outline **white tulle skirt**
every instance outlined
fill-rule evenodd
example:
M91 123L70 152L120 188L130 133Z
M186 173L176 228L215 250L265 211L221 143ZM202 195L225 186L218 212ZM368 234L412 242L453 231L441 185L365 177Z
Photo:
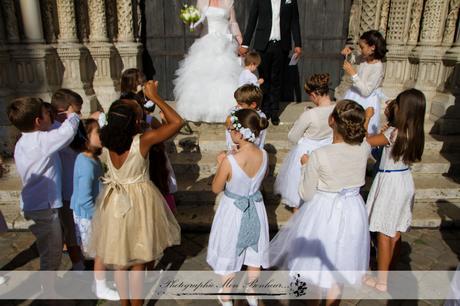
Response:
M238 79L242 69L240 59L237 55L237 43L231 39L231 36L223 34L212 33L196 40L190 48L184 60L180 62L179 68L176 72L177 77L174 81L174 95L177 102L177 110L180 115L187 120L198 122L224 122L228 114L228 110L236 104L234 97L234 92L238 87Z
M369 107L374 107L374 114L371 118L369 122L368 129L368 134L378 134L380 131L380 115L381 109L380 104L381 100L384 96L380 89L375 90L370 96L366 97L361 96L355 89L351 88L345 93L344 99L353 100L359 104L365 109Z
M277 234L270 243L269 248L270 266L275 266L284 270L289 270L293 274L299 274L301 279L322 288L330 288L334 283L354 285L361 285L361 279L368 267L369 259L369 246L370 238L368 228L367 214L362 197L359 194L359 188L353 188L336 193L317 191L311 200L302 205L300 209Z
M275 194L281 195L281 202L286 205L292 207L299 207L303 202L298 193L301 176L301 164L300 159L303 154L311 154L311 152L321 147L332 143L332 138L330 138L319 140L314 140L304 137L303 136L291 150L285 158L277 176L274 187Z

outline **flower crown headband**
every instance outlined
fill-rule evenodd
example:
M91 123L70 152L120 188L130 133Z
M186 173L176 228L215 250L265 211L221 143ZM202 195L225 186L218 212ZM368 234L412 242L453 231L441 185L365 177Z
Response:
M234 112L231 113L230 120L232 125L238 132L242 134L243 138L244 139L248 141L253 143L256 139L254 132L249 129L242 126Z

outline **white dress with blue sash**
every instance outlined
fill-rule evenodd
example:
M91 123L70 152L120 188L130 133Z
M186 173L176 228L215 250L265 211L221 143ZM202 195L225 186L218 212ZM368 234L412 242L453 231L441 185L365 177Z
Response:
M268 268L268 255L266 251L269 241L268 220L263 200L259 190L266 173L268 164L267 152L263 150L263 162L257 174L251 178L242 170L232 155L227 156L231 166L231 180L226 183L224 194L221 198L213 222L209 239L207 258L207 262L217 274L226 275L235 272L240 271L243 265Z

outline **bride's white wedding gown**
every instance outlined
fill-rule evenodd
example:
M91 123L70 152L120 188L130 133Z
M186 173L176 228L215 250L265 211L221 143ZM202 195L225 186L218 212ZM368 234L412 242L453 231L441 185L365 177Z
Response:
M230 16L232 10L218 7L207 7L204 12L207 20L208 34L196 40L190 48L184 60L179 63L179 67L176 73L177 77L174 81L174 95L177 102L177 111L184 119L196 122L224 122L229 111L236 103L233 95L238 86L238 79L242 69L237 52L238 43L233 38L231 33Z

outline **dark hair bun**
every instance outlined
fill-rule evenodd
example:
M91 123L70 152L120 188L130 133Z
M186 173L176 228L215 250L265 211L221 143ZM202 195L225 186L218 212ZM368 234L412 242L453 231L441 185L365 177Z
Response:
M255 110L251 109L241 109L237 111L233 114L238 118L238 121L243 127L248 128L254 133L257 138L260 134L260 132L268 127L268 120L265 118L260 117L260 115Z
M343 138L346 143L353 144L361 144L366 134L366 130L364 126L365 120L365 111L363 107L356 102L351 100L340 100L336 105L332 113L332 117L334 118L337 130L337 131Z
M329 92L329 88L330 76L327 72L323 74L315 74L311 76L305 82L304 87L305 91L309 94L314 92L315 93L322 96L328 94Z

